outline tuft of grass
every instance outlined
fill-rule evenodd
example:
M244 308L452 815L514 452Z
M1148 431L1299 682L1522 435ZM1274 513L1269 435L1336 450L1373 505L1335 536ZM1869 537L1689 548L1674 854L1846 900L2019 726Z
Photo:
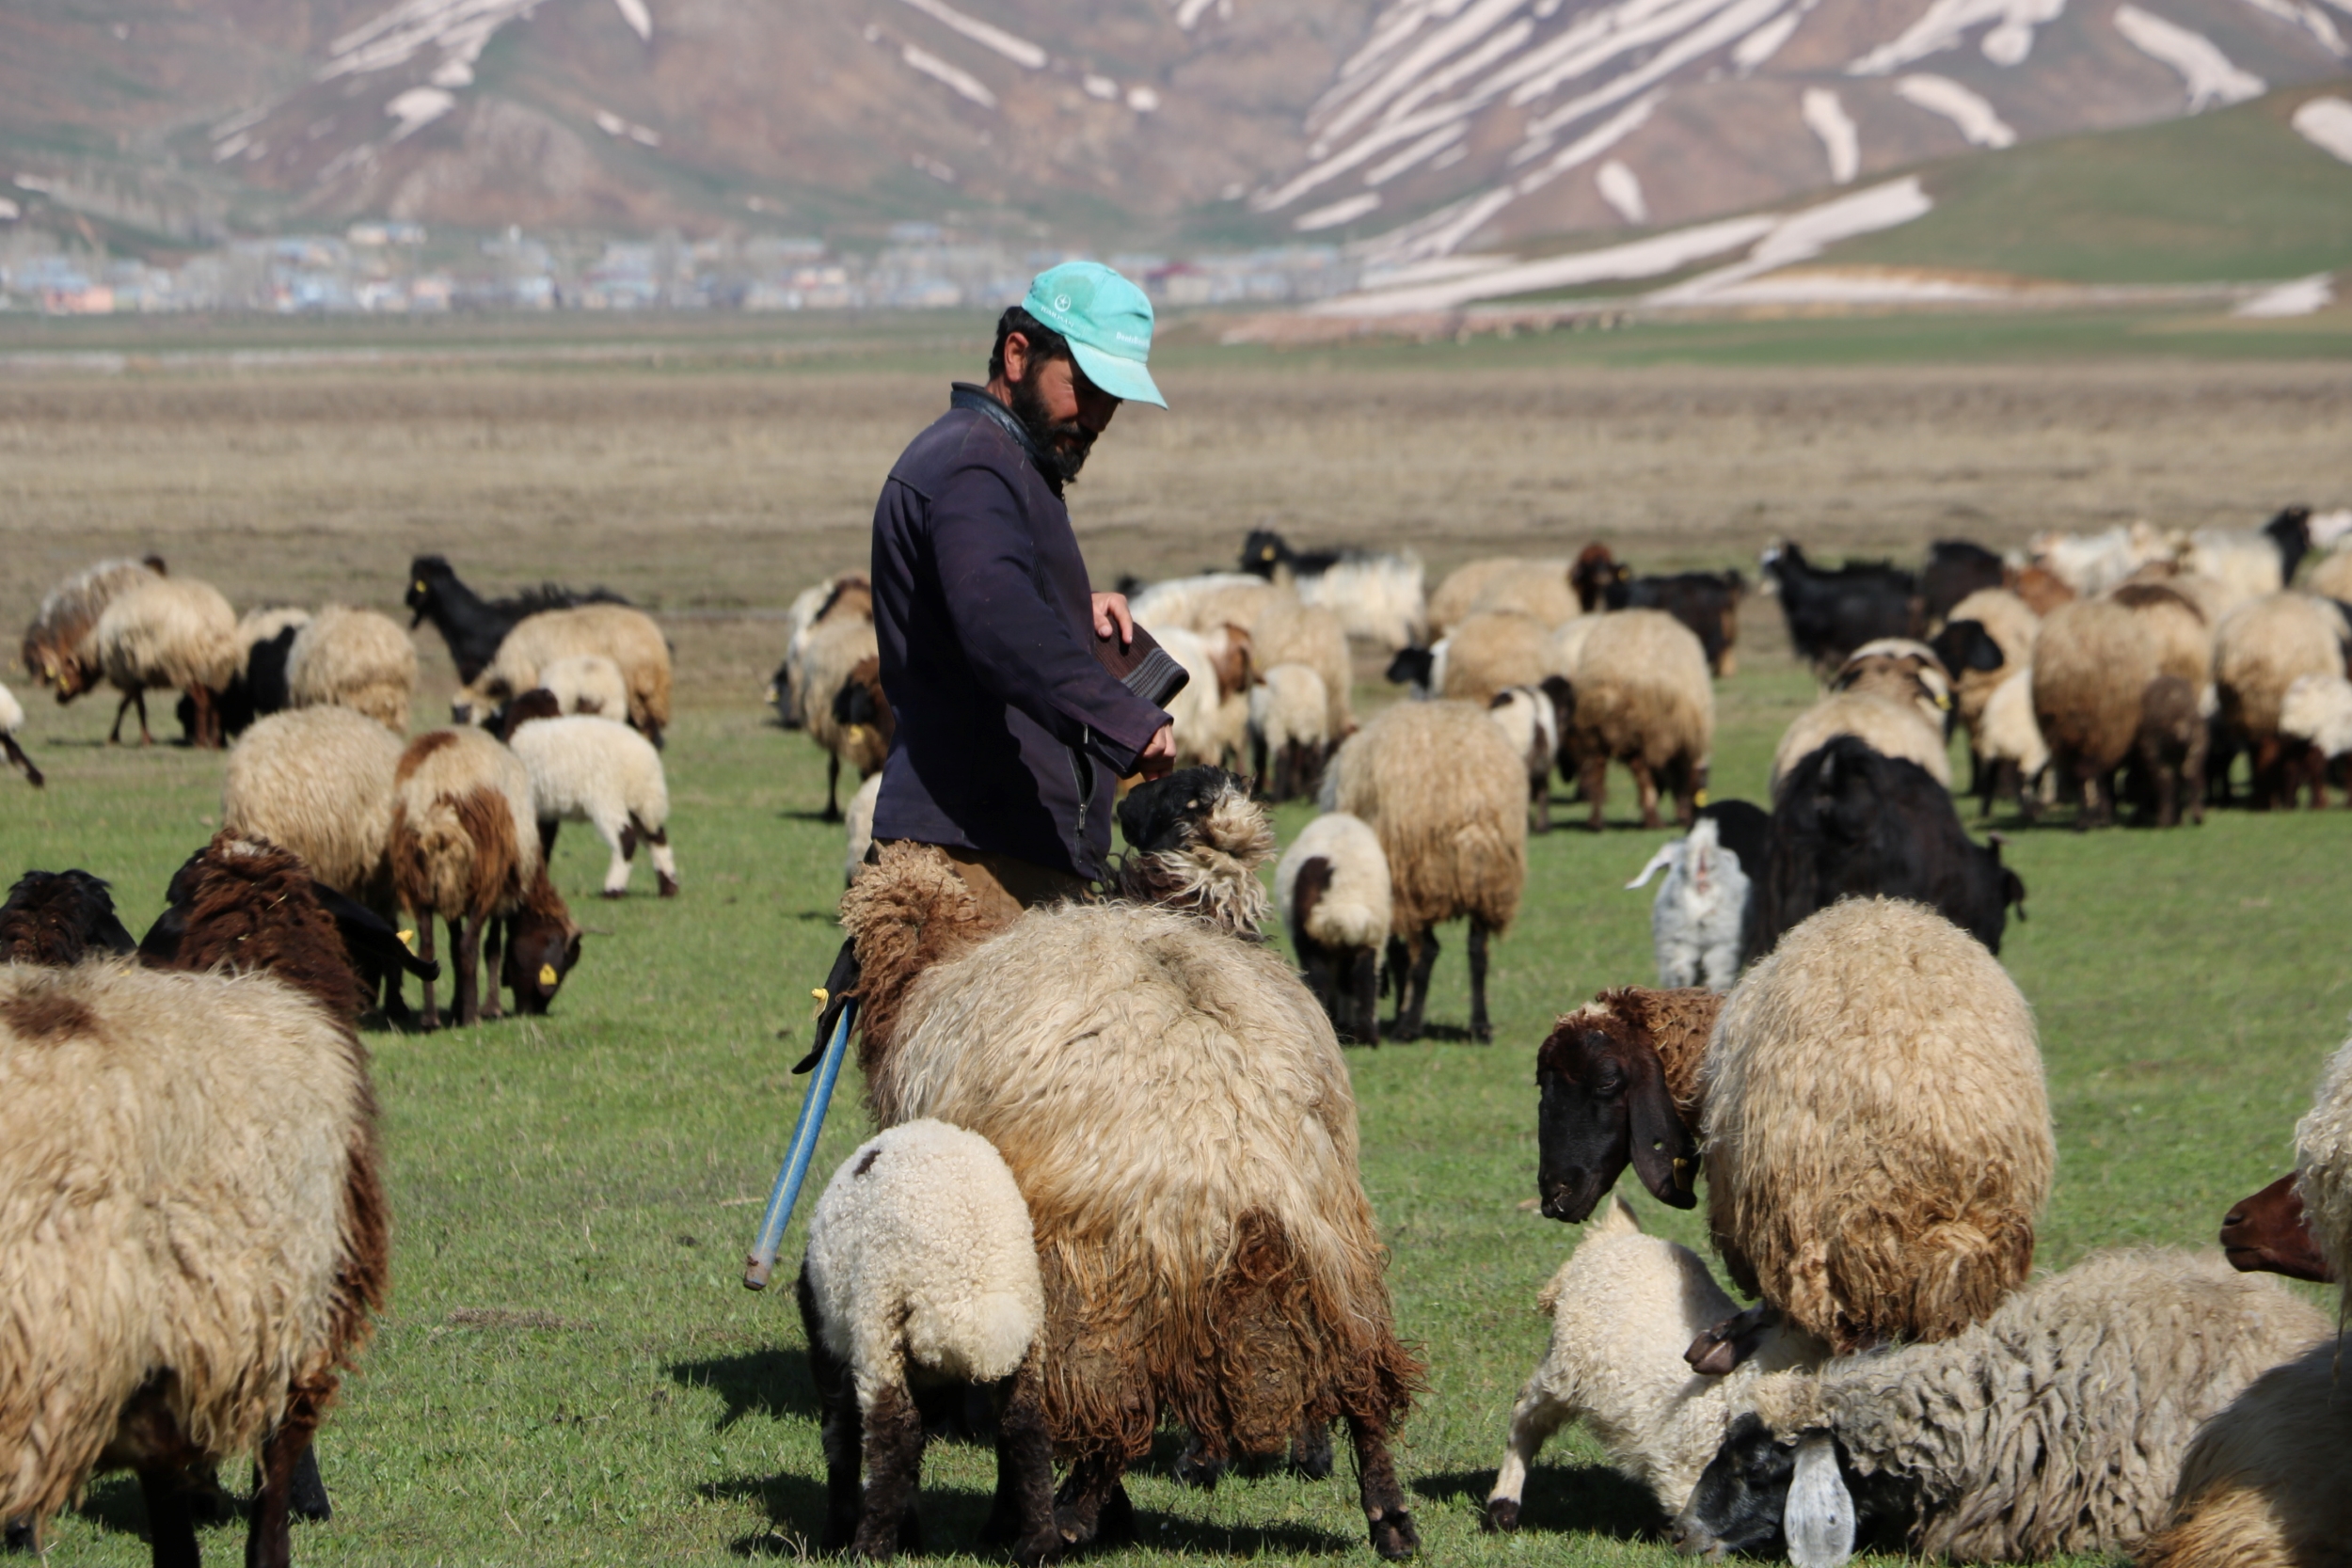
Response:
M307 1563L613 1564L803 1555L822 1520L822 1466L800 1325L788 1286L746 1293L740 1265L805 1085L787 1070L808 1045L816 985L836 947L841 830L815 819L824 785L816 749L741 703L682 711L666 752L684 894L597 901L604 850L583 828L565 829L554 866L587 936L584 959L547 1018L433 1035L372 1034L395 1227L392 1303L319 1442L335 1519L296 1530ZM2339 818L2218 813L2200 830L2016 831L2006 853L2031 889L2028 923L2012 927L2001 956L2038 1011L2062 1152L2041 1261L2057 1267L2112 1243L2209 1245L2222 1209L2286 1167L2293 1122L2352 1002L2340 959ZM1555 1015L1605 986L1649 979L1648 897L1620 890L1665 835L1632 827L1630 784L1613 775L1607 832L1564 827L1533 842L1524 913L1495 954L1495 1046L1438 1041L1351 1053L1368 1187L1389 1246L1399 1326L1427 1355L1432 1391L1405 1426L1399 1456L1432 1563L1667 1564L1655 1511L1576 1434L1554 1442L1529 1484L1524 1531L1501 1541L1477 1530L1511 1402L1548 1335L1532 1299L1577 1238L1534 1214L1534 1048ZM167 876L218 818L218 756L104 749L101 709L37 707L24 738L52 779L39 795L1 779L0 868L84 866L109 879L135 931L158 912ZM1233 1557L1368 1561L1347 1463L1329 1481L1231 1479L1210 1496L1173 1483L1174 1433L1130 1480L1143 1543L1104 1560L1122 1566ZM1812 687L1785 658L1750 657L1722 689L1715 793L1760 797L1772 741ZM980 1448L942 1441L927 1462L923 1514L935 1551L967 1554L987 1509L993 1458ZM136 1486L116 1476L56 1525L59 1561L144 1564ZM811 1181L868 1133L854 1069L844 1075ZM1446 931L1431 1018L1457 1037L1468 1008L1459 931ZM1629 1183L1645 1225L1704 1249L1694 1215L1663 1212ZM239 1549L230 1528L206 1533L215 1561ZM1311 813L1290 804L1275 814L1286 839ZM803 1234L796 1222L778 1274L787 1281Z

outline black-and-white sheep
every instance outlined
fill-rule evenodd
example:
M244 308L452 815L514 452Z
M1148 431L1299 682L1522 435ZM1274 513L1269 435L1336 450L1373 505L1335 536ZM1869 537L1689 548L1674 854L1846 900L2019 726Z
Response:
M1391 892L1389 866L1376 833L1359 818L1343 812L1328 812L1311 821L1279 861L1274 879L1280 911L1306 983L1329 1014L1343 1041L1377 1045L1378 958L1391 932Z

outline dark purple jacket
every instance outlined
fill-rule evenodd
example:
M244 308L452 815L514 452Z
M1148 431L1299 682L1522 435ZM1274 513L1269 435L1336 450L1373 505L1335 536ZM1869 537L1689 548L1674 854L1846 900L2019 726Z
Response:
M871 574L882 679L897 721L896 742L885 767L872 831L877 839L908 839L999 853L1093 880L1104 876L1117 781L1168 716L1129 691L1095 659L1089 579L1057 487L1031 455L1025 430L984 388L958 383L949 409L904 451L884 484L874 516Z

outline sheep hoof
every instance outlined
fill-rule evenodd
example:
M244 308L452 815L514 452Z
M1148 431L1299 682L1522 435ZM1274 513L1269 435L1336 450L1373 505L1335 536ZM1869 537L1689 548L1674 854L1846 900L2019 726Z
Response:
M36 1554L40 1551L36 1523L30 1516L11 1519L6 1522L4 1549L10 1554Z
M659 896L665 898L677 896L680 884L673 878L658 875L658 887Z
M609 900L615 900L625 897L627 893L626 887L620 888L608 888L600 890L599 896Z
M1058 1531L1049 1529L1017 1542L1010 1547L1011 1560L1022 1568L1036 1568L1057 1561L1069 1551L1069 1544Z
M1403 1560L1417 1555L1421 1544L1417 1530L1409 1513L1401 1510L1370 1521L1370 1542L1376 1554L1386 1560Z
M1211 1492L1216 1489L1227 1468L1227 1462L1223 1459L1206 1455L1197 1440L1174 1462L1172 1468L1173 1478L1183 1485Z
M1519 1524L1520 1499L1506 1497L1496 1497L1489 1500L1482 1518L1482 1529L1488 1533L1505 1533L1517 1531Z

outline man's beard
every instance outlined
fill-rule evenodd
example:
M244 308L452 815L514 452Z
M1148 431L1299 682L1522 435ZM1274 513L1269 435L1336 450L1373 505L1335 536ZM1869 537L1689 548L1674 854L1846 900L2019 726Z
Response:
M1077 419L1056 421L1050 417L1038 388L1038 366L1032 365L1031 373L1010 387L1010 410L1025 427L1050 469L1063 484L1073 481L1082 469L1095 437Z

